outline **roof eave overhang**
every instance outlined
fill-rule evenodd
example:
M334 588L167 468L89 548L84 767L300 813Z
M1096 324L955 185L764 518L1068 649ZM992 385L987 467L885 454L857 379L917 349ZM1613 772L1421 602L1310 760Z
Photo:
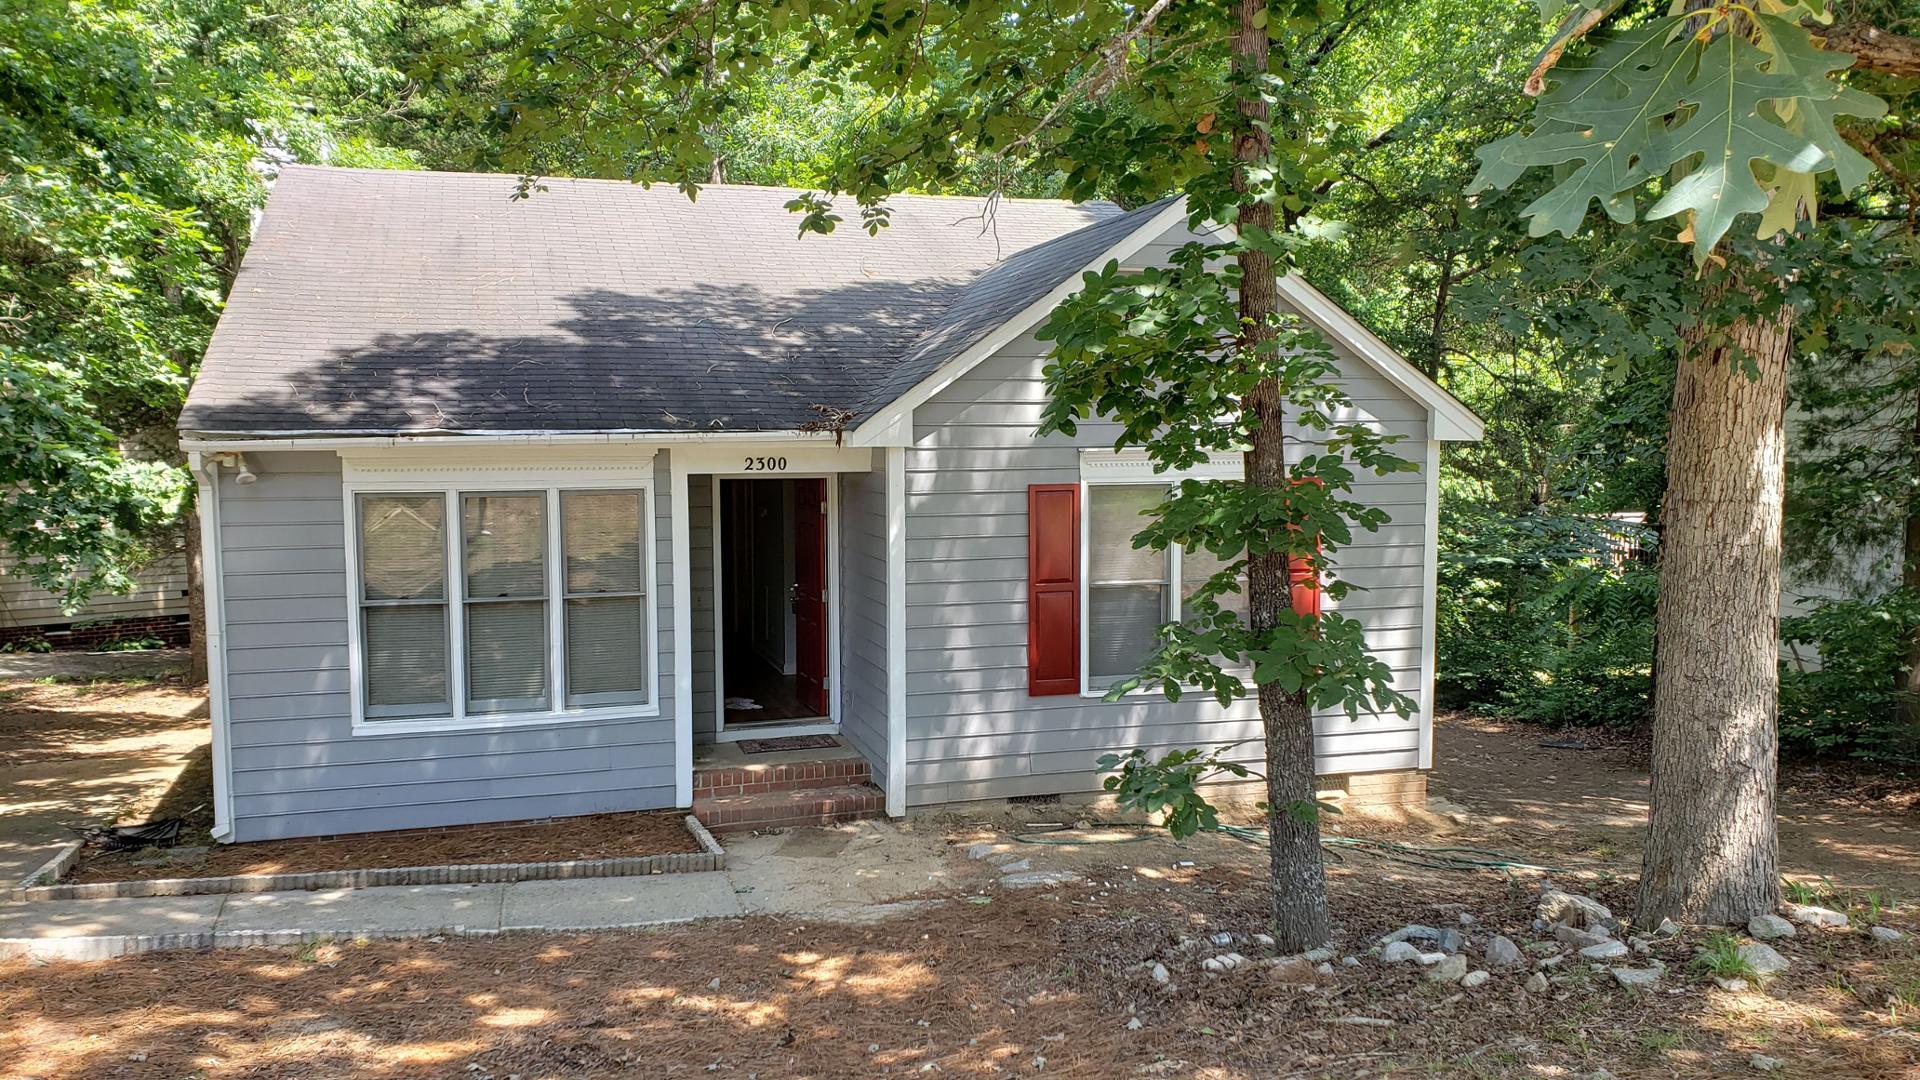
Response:
M947 362L903 394L883 406L847 433L846 444L858 447L905 447L913 444L913 410L1009 344L1041 323L1054 308L1081 288L1086 274L1098 271L1111 261L1125 262L1176 223L1186 218L1187 199L1183 195L1110 246L1079 270L1069 275L1049 292L997 326L992 333Z
M731 443L800 444L833 443L845 434L831 430L708 431L657 431L616 429L592 431L445 431L434 432L214 431L182 430L180 444L186 452L212 453L254 450L330 450L426 446L502 446L659 445Z

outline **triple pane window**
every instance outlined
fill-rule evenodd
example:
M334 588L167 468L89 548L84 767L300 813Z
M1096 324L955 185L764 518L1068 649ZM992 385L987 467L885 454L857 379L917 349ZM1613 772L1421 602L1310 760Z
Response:
M532 490L360 493L356 499L363 694L366 720L520 716L577 708L648 704L652 638L649 628L646 505L643 490ZM457 527L448 529L450 507Z

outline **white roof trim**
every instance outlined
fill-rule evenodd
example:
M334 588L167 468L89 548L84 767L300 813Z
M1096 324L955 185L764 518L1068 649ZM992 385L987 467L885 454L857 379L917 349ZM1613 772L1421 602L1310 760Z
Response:
M1038 324L1058 305L1081 288L1084 274L1100 270L1110 260L1125 262L1186 216L1187 199L1183 196L1042 297L996 328L990 335L946 364L846 434L849 446L911 446L913 441L913 410ZM1444 441L1479 441L1484 435L1485 423L1465 405L1427 377L1351 315L1295 272L1278 278L1278 292L1297 311L1364 360L1408 396L1426 406L1431 418L1430 438ZM1231 238L1231 227L1215 226L1213 232Z
M1165 232L1175 222L1185 220L1187 199L1183 196L1139 226L1046 294L995 328L989 335L946 363L849 432L846 441L851 446L910 446L913 440L912 412L966 373L1039 324L1064 300L1080 290L1084 274L1101 270L1109 261L1126 261Z
M1451 394L1432 381L1345 310L1296 273L1287 273L1278 279L1278 292L1299 312L1366 361L1411 398L1427 406L1432 417L1431 438L1443 441L1478 441L1484 436L1485 422Z

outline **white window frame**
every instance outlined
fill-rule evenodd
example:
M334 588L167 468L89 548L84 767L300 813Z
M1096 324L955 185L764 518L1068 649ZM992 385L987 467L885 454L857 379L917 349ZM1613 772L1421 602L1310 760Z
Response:
M1120 453L1108 451L1082 451L1080 461L1080 533L1078 541L1080 697L1087 699L1104 699L1107 690L1093 686L1090 668L1090 596L1093 586L1088 563L1092 514L1091 489L1098 486L1163 486L1169 490L1184 479L1237 479L1244 476L1242 458L1237 454L1214 454L1207 463L1182 471L1154 472L1152 462L1142 453ZM1181 621L1184 587L1181 546L1176 544L1167 548L1168 598L1162 623ZM1128 692L1127 697L1162 694L1157 686L1142 686Z
M370 736L483 731L496 729L660 716L659 531L651 454L638 464L611 466L560 466L522 469L455 465L418 467L390 459L360 466L347 460L343 485L347 587L351 722L352 734ZM449 712L443 716L384 719L367 717L358 498L366 493L441 495L448 510L447 549ZM461 532L463 494L506 494L541 494L545 497L546 586L550 709L507 713L467 713L464 542ZM564 559L560 500L562 491L632 492L640 496L647 598L645 640L654 644L647 656L646 702L568 707L566 703Z

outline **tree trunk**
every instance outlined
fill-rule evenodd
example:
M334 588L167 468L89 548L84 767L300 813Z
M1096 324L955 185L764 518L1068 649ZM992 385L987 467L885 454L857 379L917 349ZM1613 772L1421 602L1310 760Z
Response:
M1900 675L1899 687L1903 695L1900 704L1901 729L1910 746L1920 746L1920 627L1916 627L1909 641L1905 669ZM1902 589L1910 595L1920 596L1920 496L1909 500L1905 522L1902 552ZM1920 400L1916 400L1909 455L1914 475L1920 475Z
M1778 622L1785 452L1784 413L1793 314L1786 309L1764 318L1743 318L1723 330L1705 323L1684 334L1670 422L1658 603L1650 819L1636 917L1649 926L1664 918L1695 924L1745 923L1752 915L1774 911L1779 899L1775 813L1778 675ZM1717 271L1700 285L1700 310L1710 313L1738 282L1733 269ZM1742 355L1758 368L1756 377L1743 368Z
M1257 688L1265 740L1270 849L1272 931L1281 952L1299 952L1324 945L1330 938L1324 873L1316 808L1312 713L1302 692L1289 693L1272 683ZM1251 445L1243 457L1247 484L1282 489L1288 486L1283 408L1277 384L1270 380L1255 387L1243 406L1257 421ZM1242 348L1250 353L1274 338L1278 300L1274 265L1267 253L1245 250L1236 257L1242 275L1238 300ZM1248 572L1249 623L1256 632L1269 629L1292 602L1285 554L1270 553L1250 558ZM1239 27L1232 47L1237 71L1265 73L1269 59L1269 41L1265 21L1266 0L1239 0ZM1241 163L1262 162L1271 155L1267 104L1258 98L1238 101L1238 112L1255 123L1236 142L1235 157ZM1239 204L1236 221L1243 235L1254 229L1274 231L1275 213L1272 204L1248 199ZM1249 189L1243 169L1236 169L1234 185L1244 195Z
M187 676L189 684L196 685L207 683L209 676L208 642L206 637L207 619L204 588L202 542L196 491L193 504L188 505L184 520L189 616L189 663Z

